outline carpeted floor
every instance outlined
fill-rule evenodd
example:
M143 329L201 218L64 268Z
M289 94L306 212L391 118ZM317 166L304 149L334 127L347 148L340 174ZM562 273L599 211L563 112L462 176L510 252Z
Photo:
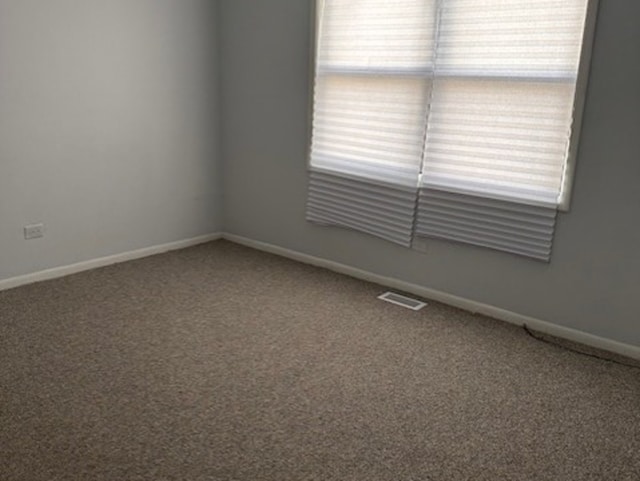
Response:
M107 480L324 481L593 480L638 481L640 477L640 370L579 355L535 340L517 327L434 303L417 313L375 299L384 288L221 241L0 293L0 479L4 481Z

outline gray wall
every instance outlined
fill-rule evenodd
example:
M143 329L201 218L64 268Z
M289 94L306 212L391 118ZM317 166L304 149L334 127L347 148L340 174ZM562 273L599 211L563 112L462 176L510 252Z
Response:
M0 0L0 280L39 270L214 232L220 230L221 202L217 106L217 1L203 0ZM45 222L47 231L43 239L23 241L22 226L36 222Z
M572 208L570 213L560 215L551 264L546 264L484 249L438 241L430 241L426 255L353 232L311 225L304 220L308 140L310 35L310 1L290 0L222 0L220 14L221 69L224 176L224 221L225 231L407 281L618 341L640 345L640 65L640 3L635 0L601 1Z

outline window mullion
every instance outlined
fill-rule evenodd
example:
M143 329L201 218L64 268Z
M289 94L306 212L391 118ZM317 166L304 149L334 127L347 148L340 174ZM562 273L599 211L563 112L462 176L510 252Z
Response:
M432 63L432 69L430 77L430 89L428 105L426 107L426 113L424 135L422 150L422 158L418 181L418 186L422 185L423 176L426 160L426 154L428 130L431 107L433 99L433 94L437 72L437 61L441 27L442 13L445 0L436 0L436 14L435 19L433 56Z

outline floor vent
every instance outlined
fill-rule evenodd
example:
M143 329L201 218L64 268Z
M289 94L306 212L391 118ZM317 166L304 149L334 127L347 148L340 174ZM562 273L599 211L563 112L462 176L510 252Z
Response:
M377 297L379 299L416 311L421 309L427 305L425 302L419 301L415 299L411 298L395 293L389 291Z

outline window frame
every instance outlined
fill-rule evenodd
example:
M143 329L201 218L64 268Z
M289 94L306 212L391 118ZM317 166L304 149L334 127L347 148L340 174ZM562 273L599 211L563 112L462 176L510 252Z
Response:
M598 14L600 0L587 0L587 6L579 64L575 85L575 90L573 104L573 114L569 144L563 175L561 181L562 188L556 207L559 212L566 212L570 210L579 151L593 50L596 33L596 22ZM309 77L308 140L307 170L311 169L311 140L313 133L314 95L315 80L317 73L317 55L318 37L320 30L321 10L325 0L311 0L310 17L310 40L311 54L309 60ZM379 75L419 77L429 77L432 82L438 77L465 78L473 77L467 73L457 74L453 71L437 75L433 69L420 71L409 70L404 74L396 72L387 72L381 71ZM500 79L518 81L518 78L509 77L504 75L490 75L479 73L477 79ZM571 79L538 77L528 77L521 80L533 80L559 82L572 80ZM354 75L358 73L356 69L346 69L335 69L335 75ZM447 0L438 0L437 14L439 15L441 2Z
M574 108L569 147L562 184L561 194L557 208L559 212L569 212L575 178L576 168L582 129L591 65L593 48L595 43L596 23L600 0L587 0L587 8L580 60L577 76L574 98Z

